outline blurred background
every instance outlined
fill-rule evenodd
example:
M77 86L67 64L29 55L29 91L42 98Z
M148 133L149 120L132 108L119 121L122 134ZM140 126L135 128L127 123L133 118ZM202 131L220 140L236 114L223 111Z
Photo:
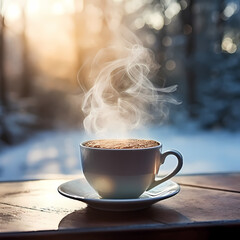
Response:
M48 174L66 174L79 173L81 167L79 162L78 143L86 137L82 129L83 116L80 105L80 91L77 75L84 62L96 54L99 49L108 46L112 36L108 26L110 21L111 26L123 24L133 31L141 40L144 46L152 49L161 67L157 75L153 80L156 85L165 83L166 87L176 83L179 89L174 95L183 104L170 107L169 119L162 127L151 126L149 131L136 133L136 136L152 138L163 141L167 148L177 148L182 151L186 161L183 173L227 171L240 171L239 159L240 127L240 7L240 0L70 0L0 0L0 180L6 180L32 178ZM83 70L79 77L85 78Z

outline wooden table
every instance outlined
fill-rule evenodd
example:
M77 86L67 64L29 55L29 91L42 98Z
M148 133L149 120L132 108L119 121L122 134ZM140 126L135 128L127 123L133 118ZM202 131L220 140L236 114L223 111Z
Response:
M66 198L60 195L57 191L57 187L62 183L69 180L69 177L64 176L60 179L50 180L42 180L15 182L4 182L0 183L0 239L43 239L44 236L48 239L146 239L156 238L181 239L185 238L196 239L206 239L214 237L229 237L229 234L235 234L240 233L240 173L227 173L223 174L189 175L180 175L172 179L179 183L181 187L180 193L173 197L159 202L148 209L131 212L107 212L91 209L84 203Z

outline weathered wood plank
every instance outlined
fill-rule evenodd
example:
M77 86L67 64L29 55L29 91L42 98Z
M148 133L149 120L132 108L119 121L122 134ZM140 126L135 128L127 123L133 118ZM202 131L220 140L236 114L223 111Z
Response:
M137 212L123 213L111 213L98 211L87 208L86 209L74 212L64 217L59 224L59 228L63 229L74 228L81 228L105 226L144 224L146 225L154 223L165 224L172 224L198 222L240 220L240 195L236 193L222 192L214 191L206 189L200 189L188 187L183 187L179 194L172 198L160 202L145 210Z
M84 203L65 198L57 192L57 187L66 180L43 180L41 181L33 181L6 183L0 183L0 232L49 230L60 229L74 229L78 228L91 229L95 228L108 229L112 227L137 226L146 228L151 227L154 223L158 226L163 226L171 224L187 224L195 222L200 222L240 220L240 197L239 193L214 190L187 186L182 186L180 193L173 197L160 202L148 209L136 212L120 213L98 211L87 207ZM181 177L178 177L186 183L192 181L192 176ZM219 182L225 181L220 179Z
M230 221L230 222L194 223L189 224L185 225L185 224L156 225L150 225L141 227L140 225L106 228L83 229L81 228L77 229L59 230L31 232L12 232L4 233L0 234L0 239L9 240L17 239L18 240L40 240L44 239L53 240L63 240L67 239L76 240L82 239L87 240L91 240L96 239L101 240L112 239L116 240L129 239L133 240L146 239L146 240L153 239L166 239L170 240L181 239L192 239L196 240L213 239L229 239L229 236L238 236L240 233L239 222L235 222Z
M215 189L226 191L239 192L240 194L240 173L220 173L218 174L213 174L193 175L180 175L173 178L173 181L175 181L182 185L200 187L206 188Z
M31 231L42 230L57 229L60 221L66 214L70 214L72 212L86 207L86 204L68 199L61 196L57 191L57 187L66 180L44 180L42 181L32 181L18 182L0 183L0 232L7 231Z
M60 221L63 216L60 215L55 213L50 213L38 211L26 208L11 206L13 205L0 204L0 232L4 232L27 231L35 231L47 229L57 229L58 227L58 221Z

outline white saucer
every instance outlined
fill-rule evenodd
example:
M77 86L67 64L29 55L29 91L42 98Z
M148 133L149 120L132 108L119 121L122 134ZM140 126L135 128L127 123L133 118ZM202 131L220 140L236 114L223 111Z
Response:
M159 201L166 199L175 195L180 191L180 186L176 183L170 180L167 181L158 185L152 189L143 193L139 198L133 199L102 199L92 187L91 187L84 177L83 178L74 180L61 184L58 188L59 193L66 197L84 202L89 206L96 209L110 211L129 211L142 209L146 208Z

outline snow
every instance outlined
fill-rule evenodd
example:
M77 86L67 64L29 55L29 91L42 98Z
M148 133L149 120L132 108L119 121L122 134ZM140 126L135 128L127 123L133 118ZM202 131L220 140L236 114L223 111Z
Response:
M79 149L79 143L90 138L80 130L74 131L47 131L34 135L28 140L18 145L10 147L4 147L0 152L0 181L31 179L44 178L58 174L64 174L68 175L73 174L77 175L81 173L81 169ZM206 131L200 130L194 127L186 129L181 129L174 127L155 127L133 133L133 137L153 139L157 140L163 143L163 152L169 149L175 149L181 152L184 158L184 165L179 174L211 173L216 172L235 172L240 171L240 132L231 132L224 130ZM174 157L168 157L165 163L161 168L160 173L165 173L173 168L176 162Z

